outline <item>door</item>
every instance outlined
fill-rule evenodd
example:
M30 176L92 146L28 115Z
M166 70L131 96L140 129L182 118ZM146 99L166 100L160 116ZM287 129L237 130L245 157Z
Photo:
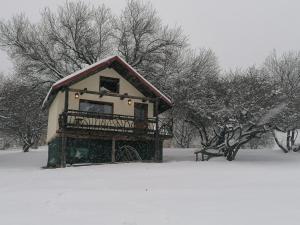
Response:
M135 129L137 132L141 132L142 131L146 132L148 125L147 121L148 111L148 104L138 103L134 103L134 121Z

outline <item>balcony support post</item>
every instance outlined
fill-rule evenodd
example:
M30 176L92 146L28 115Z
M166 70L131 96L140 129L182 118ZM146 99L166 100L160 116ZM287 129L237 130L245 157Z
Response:
M60 159L60 167L62 168L66 167L66 154L67 140L67 136L66 138L64 131L65 133L65 128L67 124L67 114L68 110L69 96L69 89L67 86L64 90L65 96L63 118L63 123L61 139Z
M158 114L159 110L158 111L159 103L159 98L156 98L155 101L155 161L157 162L161 162L161 156L159 136L159 116L158 118L159 112Z
M62 133L61 138L61 144L60 148L61 146L60 153L60 168L65 168L66 166L66 156L65 151L66 153L67 138L64 133Z
M67 86L64 90L65 94L64 107L64 112L67 113L68 112L69 98L69 89Z
M112 140L112 162L113 164L116 160L115 156L116 154L115 142L116 142L114 138Z

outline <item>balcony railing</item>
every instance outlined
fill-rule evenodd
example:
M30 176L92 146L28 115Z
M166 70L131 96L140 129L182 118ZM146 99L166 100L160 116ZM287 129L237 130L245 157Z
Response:
M69 110L60 114L59 121L59 128L62 129L88 130L93 131L101 131L130 134L143 135L154 135L156 130L156 118L148 118L144 121L139 121L133 116L122 115L116 114L107 114L91 112L73 110ZM173 122L171 119L163 118L159 118L158 123L158 131L160 136L170 137L172 136Z

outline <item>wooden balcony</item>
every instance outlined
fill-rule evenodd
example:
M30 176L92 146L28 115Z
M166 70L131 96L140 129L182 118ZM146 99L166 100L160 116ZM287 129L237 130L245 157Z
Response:
M123 115L115 114L105 114L92 112L73 110L68 110L67 112L63 112L59 117L59 127L60 131L71 131L79 133L81 132L85 132L97 134L108 134L111 136L118 136L122 135L138 137L147 137L151 139L155 137L156 132L158 132L159 139L164 139L172 137L173 122L171 119L161 118L158 119L158 129L156 129L156 118L148 118L144 121L138 121L132 116Z

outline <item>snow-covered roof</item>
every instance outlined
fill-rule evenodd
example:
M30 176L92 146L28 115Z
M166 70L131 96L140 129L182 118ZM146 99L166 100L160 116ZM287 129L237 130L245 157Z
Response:
M119 63L128 70L130 75L134 76L140 83L152 93L156 96L160 98L164 103L170 106L172 105L172 102L170 98L169 98L160 91L152 84L148 81L131 66L124 60L121 57L117 56L110 56L95 63L83 69L77 71L67 76L53 84L48 93L43 103L43 107L45 107L46 103L50 100L50 96L57 93L57 91L61 89L62 87L66 87L83 78L87 77L92 74L93 74L99 69L104 69L110 66L113 62L117 62Z

